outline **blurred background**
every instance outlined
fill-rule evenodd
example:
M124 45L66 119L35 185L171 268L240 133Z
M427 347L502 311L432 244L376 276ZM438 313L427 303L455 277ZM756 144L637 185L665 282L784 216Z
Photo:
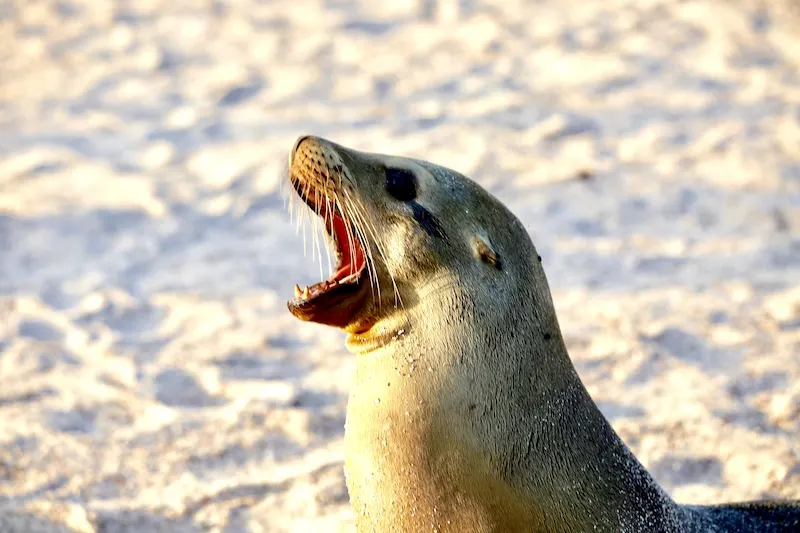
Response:
M467 174L504 201L524 222L544 259L561 324L576 367L599 406L631 448L676 499L701 503L764 497L800 497L800 6L790 0L228 0L0 0L0 532L92 533L353 531L342 468L343 428L353 357L345 352L341 332L296 320L285 310L293 285L318 282L319 269L291 223L281 191L288 152L298 134L315 134L357 149L424 158Z

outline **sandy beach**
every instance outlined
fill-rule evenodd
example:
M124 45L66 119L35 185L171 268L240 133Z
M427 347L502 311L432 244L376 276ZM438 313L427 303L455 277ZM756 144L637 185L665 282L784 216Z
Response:
M423 158L468 174L503 201L524 222L541 255L574 365L605 415L652 474L677 501L703 503L760 498L800 498L800 9L788 1L664 0L219 0L193 1L9 0L0 3L0 533L218 533L352 532L353 524L342 468L345 412L354 359L344 348L344 333L295 319L285 308L294 286L320 281L319 262L286 211L285 170L288 152L298 134L316 134L357 149Z

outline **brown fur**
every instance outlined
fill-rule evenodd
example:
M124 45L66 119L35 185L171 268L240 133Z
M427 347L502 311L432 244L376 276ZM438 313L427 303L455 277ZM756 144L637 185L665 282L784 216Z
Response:
M727 531L714 527L715 517L702 509L678 506L663 492L612 429L588 395L572 365L564 345L544 271L531 240L519 220L497 200L463 175L424 161L354 151L311 136L297 145L293 160L341 161L342 169L316 168L317 175L339 174L325 186L347 188L363 212L365 223L372 225L373 262L381 290L344 329L350 333L346 344L358 357L355 381L348 404L345 443L347 483L359 532L581 532L585 531L642 532ZM441 237L421 227L409 205L391 198L384 189L385 166L404 168L416 176L418 193L415 201L439 220Z

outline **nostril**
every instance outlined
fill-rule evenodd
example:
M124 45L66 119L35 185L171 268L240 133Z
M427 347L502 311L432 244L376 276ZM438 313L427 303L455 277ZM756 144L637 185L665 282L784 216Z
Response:
M292 165L291 164L294 159L295 154L302 142L311 137L310 135L305 135L298 137L298 138L295 142L292 148L289 159L290 166Z

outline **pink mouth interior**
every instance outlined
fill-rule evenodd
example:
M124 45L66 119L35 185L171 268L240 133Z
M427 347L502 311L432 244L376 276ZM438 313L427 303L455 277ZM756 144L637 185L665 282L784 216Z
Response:
M341 257L339 267L330 280L339 282L348 277L358 273L365 267L365 260L363 251L358 239L351 240L351 234L344 219L338 215L334 215L332 225L332 232L337 243L338 251Z
M337 213L337 206L330 208L330 202L318 203L309 200L308 192L300 180L293 179L292 183L295 189L308 206L325 221L325 228L332 241L335 249L336 263L335 271L330 278L303 289L296 285L293 298L287 302L290 312L302 320L343 328L351 324L357 315L363 308L369 297L371 284L368 276L363 276L368 267L362 242L353 226L344 217Z

